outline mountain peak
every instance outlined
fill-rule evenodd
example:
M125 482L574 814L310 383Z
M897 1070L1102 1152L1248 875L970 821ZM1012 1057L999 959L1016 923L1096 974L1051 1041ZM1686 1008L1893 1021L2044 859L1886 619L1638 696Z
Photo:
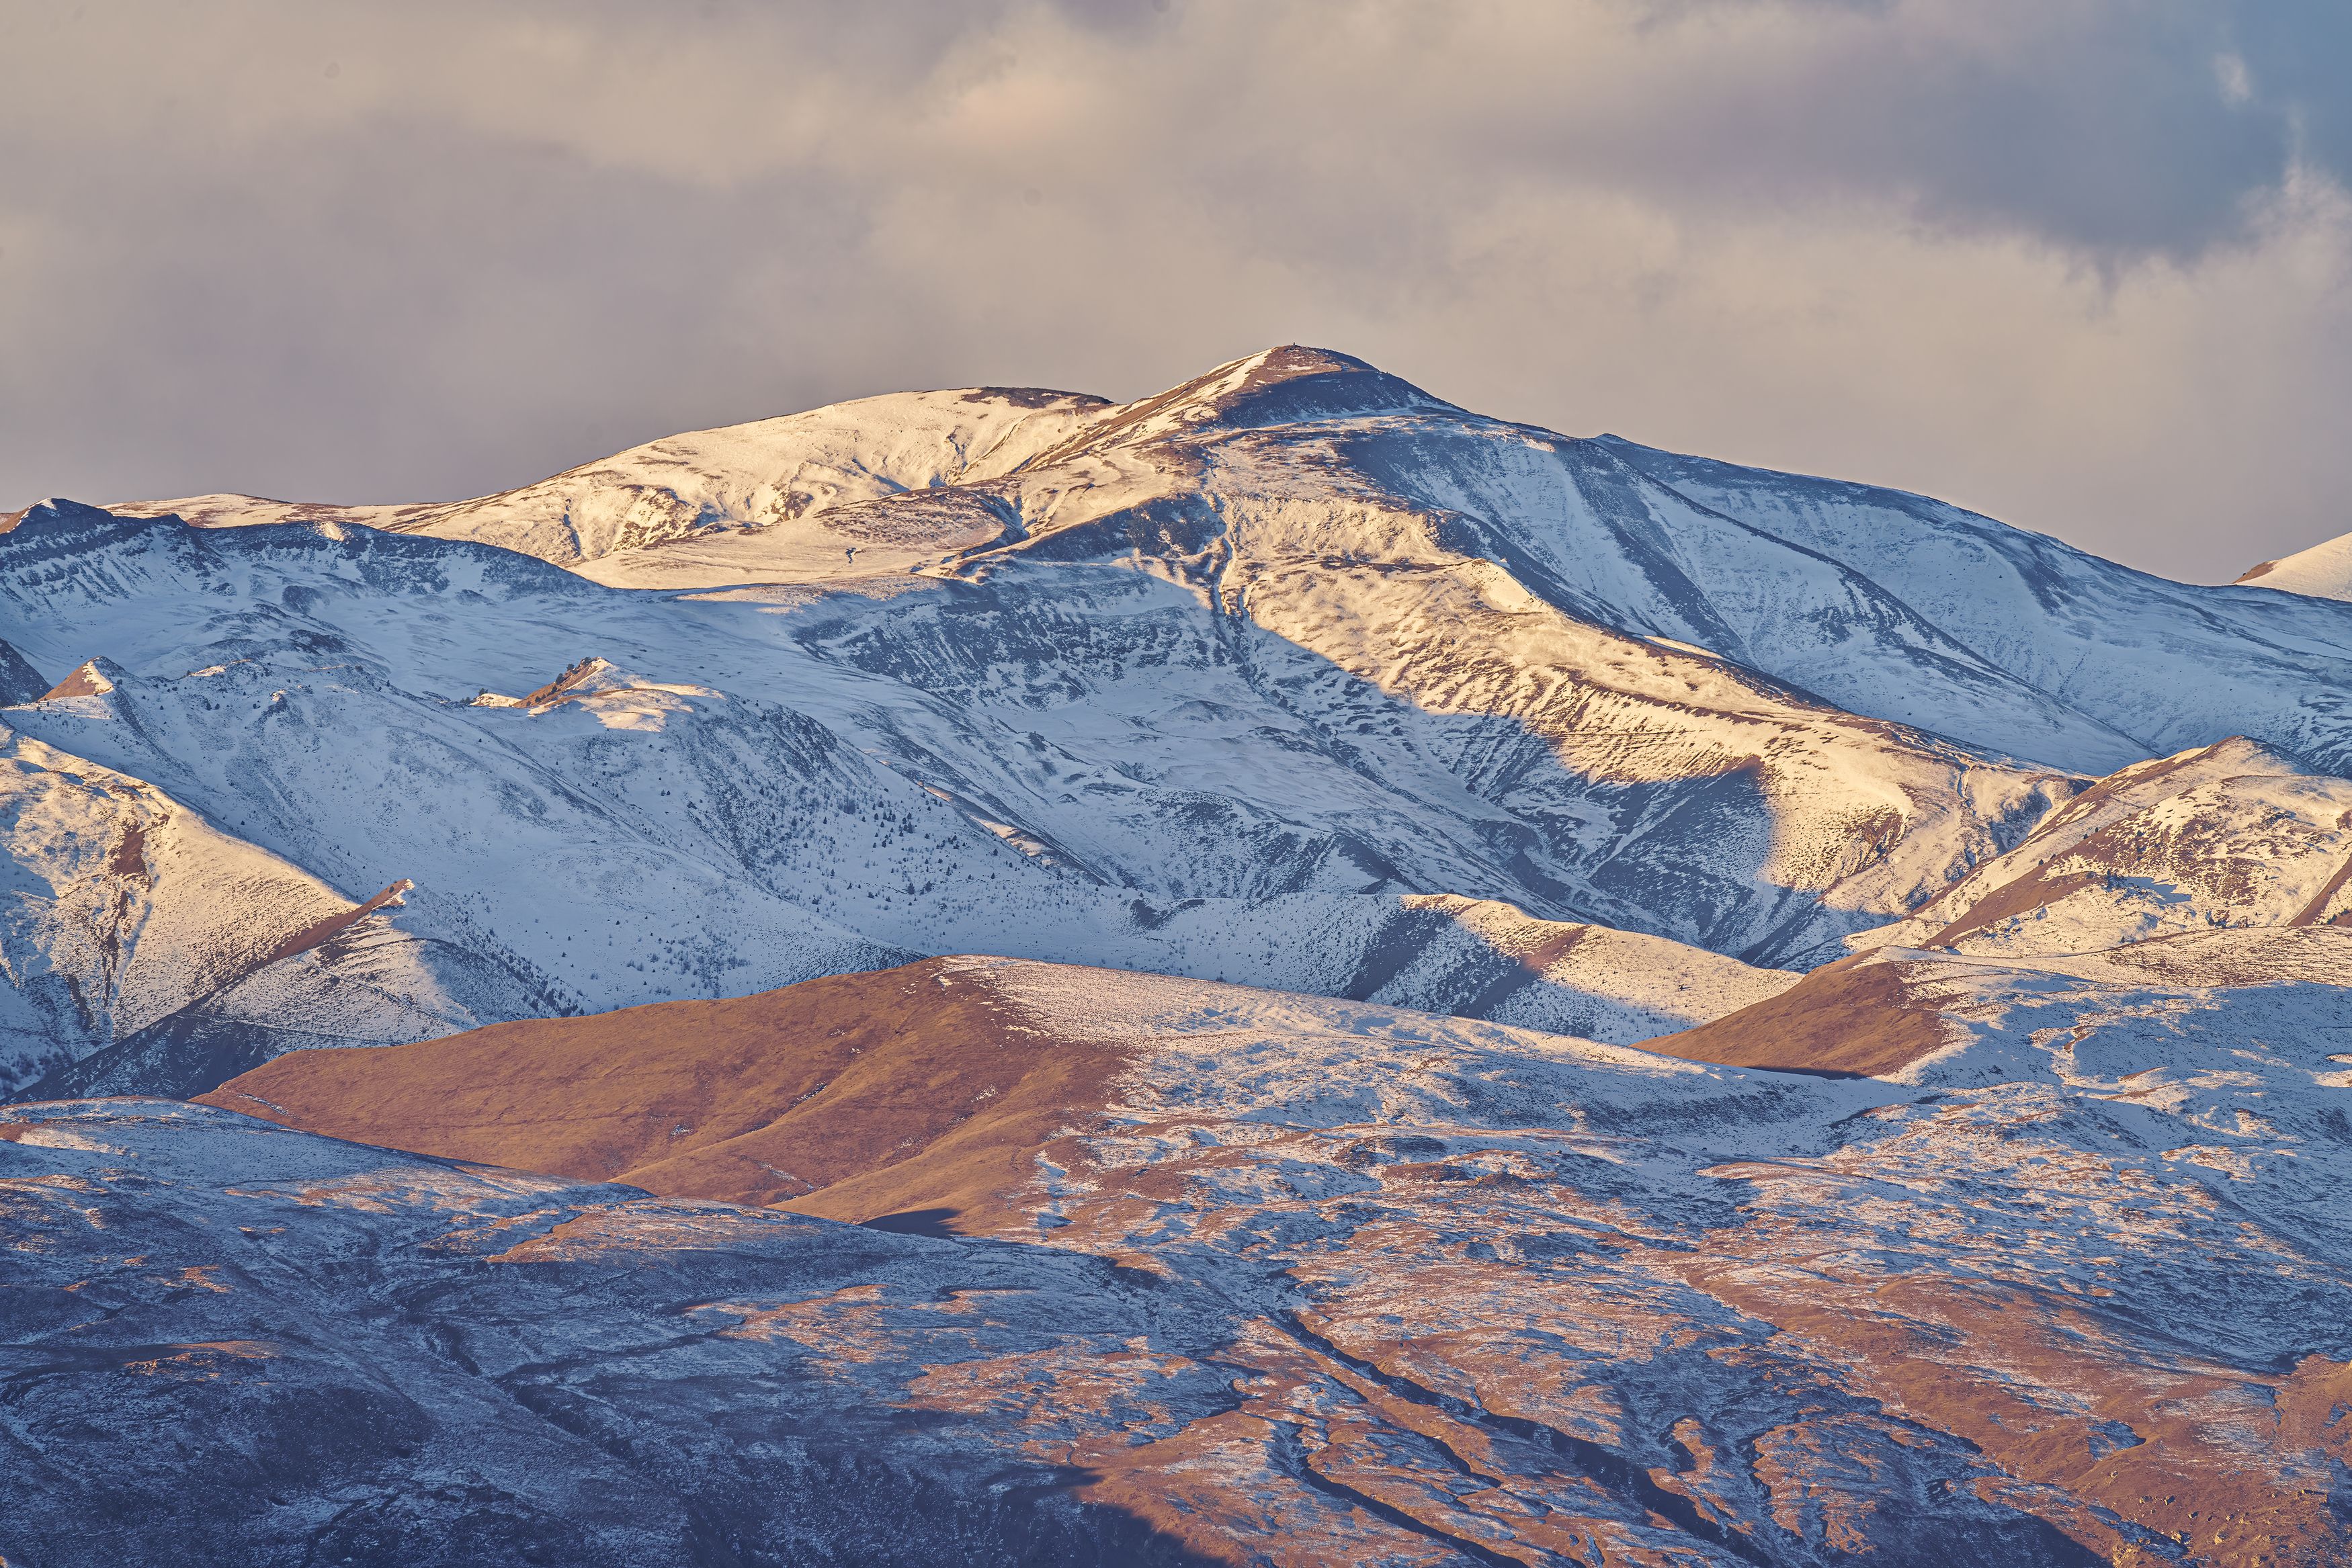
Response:
M84 662L56 685L43 694L40 700L109 695L116 689L116 677L124 673L111 661L100 656Z
M1314 421L1414 413L1462 413L1458 408L1356 357L1324 349L1295 344L1276 346L1224 364L1167 391L1116 410L1037 461L1049 464L1086 446L1144 443L1194 430L1261 428Z
M1181 405L1195 405L1224 425L1261 425L1361 413L1452 409L1450 404L1360 359L1338 351L1292 343L1273 347L1218 368L1163 395Z
M53 496L13 513L0 514L0 534L5 534L21 527L68 522L85 524L119 521L113 514L100 507Z
M1368 361L1342 352L1308 345L1294 343L1270 347L1236 363L1264 381L1276 382L1309 374L1383 373Z

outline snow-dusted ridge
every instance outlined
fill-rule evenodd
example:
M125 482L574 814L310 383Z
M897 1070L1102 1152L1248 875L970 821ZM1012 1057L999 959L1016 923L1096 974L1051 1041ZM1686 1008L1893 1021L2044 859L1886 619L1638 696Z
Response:
M17 652L53 674L103 656L110 690L18 704L5 722L59 753L149 782L221 830L304 869L353 904L403 878L417 890L386 920L472 965L484 1004L562 1012L745 991L917 953L995 950L1476 1010L1628 1040L1727 1011L2002 856L2091 773L2238 732L2320 768L2346 755L2351 608L2161 582L1916 497L1717 465L1478 418L1346 356L1290 348L1253 356L1134 405L1004 390L905 394L659 442L518 491L447 507L368 511L208 499L109 511L35 507L0 538L0 595ZM1606 927L1720 954L1627 966L1574 934ZM138 1087L146 1055L57 1085Z
M344 524L493 544L572 567L662 546L698 545L701 560L730 534L768 535L761 556L770 571L791 570L787 559L802 559L801 572L820 578L862 545L869 570L898 568L936 549L908 552L906 537L874 538L854 517L828 517L898 493L992 479L1056 442L1104 404L1083 395L991 388L886 395L775 419L667 437L511 491L456 503L352 507L288 503L227 494L110 507L123 517L176 515L199 528L284 523ZM947 544L970 542L950 529Z
M2259 563L2235 580L2242 584L2335 601L2352 601L2352 533L2325 541L2277 559Z

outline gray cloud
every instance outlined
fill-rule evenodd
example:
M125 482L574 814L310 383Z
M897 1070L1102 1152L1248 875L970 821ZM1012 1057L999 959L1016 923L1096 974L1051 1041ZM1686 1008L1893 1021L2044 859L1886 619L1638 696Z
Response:
M1272 340L1325 340L1503 415L1932 490L2155 570L2213 577L2344 529L2352 389L2352 13L2311 0L1686 0L1255 5L1105 0L920 5L362 5L21 3L0 11L0 52L18 64L1 108L0 506L54 491L104 500L226 489L344 500L445 497L505 486L650 436L903 386L1028 382L1133 396Z

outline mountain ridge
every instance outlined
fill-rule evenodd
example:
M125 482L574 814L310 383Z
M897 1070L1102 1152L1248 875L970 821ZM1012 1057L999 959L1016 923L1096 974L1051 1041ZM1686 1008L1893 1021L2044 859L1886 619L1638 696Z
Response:
M20 701L4 721L68 755L152 780L210 821L362 897L402 879L416 887L393 922L558 1013L760 988L826 972L994 946L1010 906L1030 958L1111 963L1301 989L1354 991L1385 965L1413 1006L1534 1009L1512 1016L1630 1040L1696 1018L1615 978L1518 961L1580 929L1617 927L1738 960L1711 983L1829 961L2000 855L2089 781L2153 753L2124 732L2204 724L2198 745L2242 730L2312 768L2352 753L2352 611L2161 583L1914 497L1739 469L1479 418L1349 356L1295 347L1246 357L1135 403L1003 389L895 395L657 442L501 496L366 522L350 509L152 505L133 517L64 504L29 507L0 542L12 640L54 669L107 659L109 691ZM52 1088L198 1087L142 1044ZM648 544L621 526L656 480L677 507L723 519ZM1406 940L1458 962L1375 960ZM547 530L588 495L601 524ZM2124 624L2129 656L2085 653ZM1990 561L2000 595L1960 591ZM2222 674L2164 685L2184 660Z

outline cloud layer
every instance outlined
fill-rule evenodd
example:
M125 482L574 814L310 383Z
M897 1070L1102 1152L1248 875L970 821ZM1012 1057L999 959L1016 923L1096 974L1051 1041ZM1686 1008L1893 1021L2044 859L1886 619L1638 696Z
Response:
M653 435L902 387L1026 382L1132 397L1275 340L1343 347L1482 412L1932 492L2159 572L2214 579L2352 527L2352 10L2315 0L1545 0L1542 4L1021 3L355 5L23 0L0 11L0 54L17 63L0 109L0 507L53 492L106 500L232 488L306 499L437 499L503 487Z

